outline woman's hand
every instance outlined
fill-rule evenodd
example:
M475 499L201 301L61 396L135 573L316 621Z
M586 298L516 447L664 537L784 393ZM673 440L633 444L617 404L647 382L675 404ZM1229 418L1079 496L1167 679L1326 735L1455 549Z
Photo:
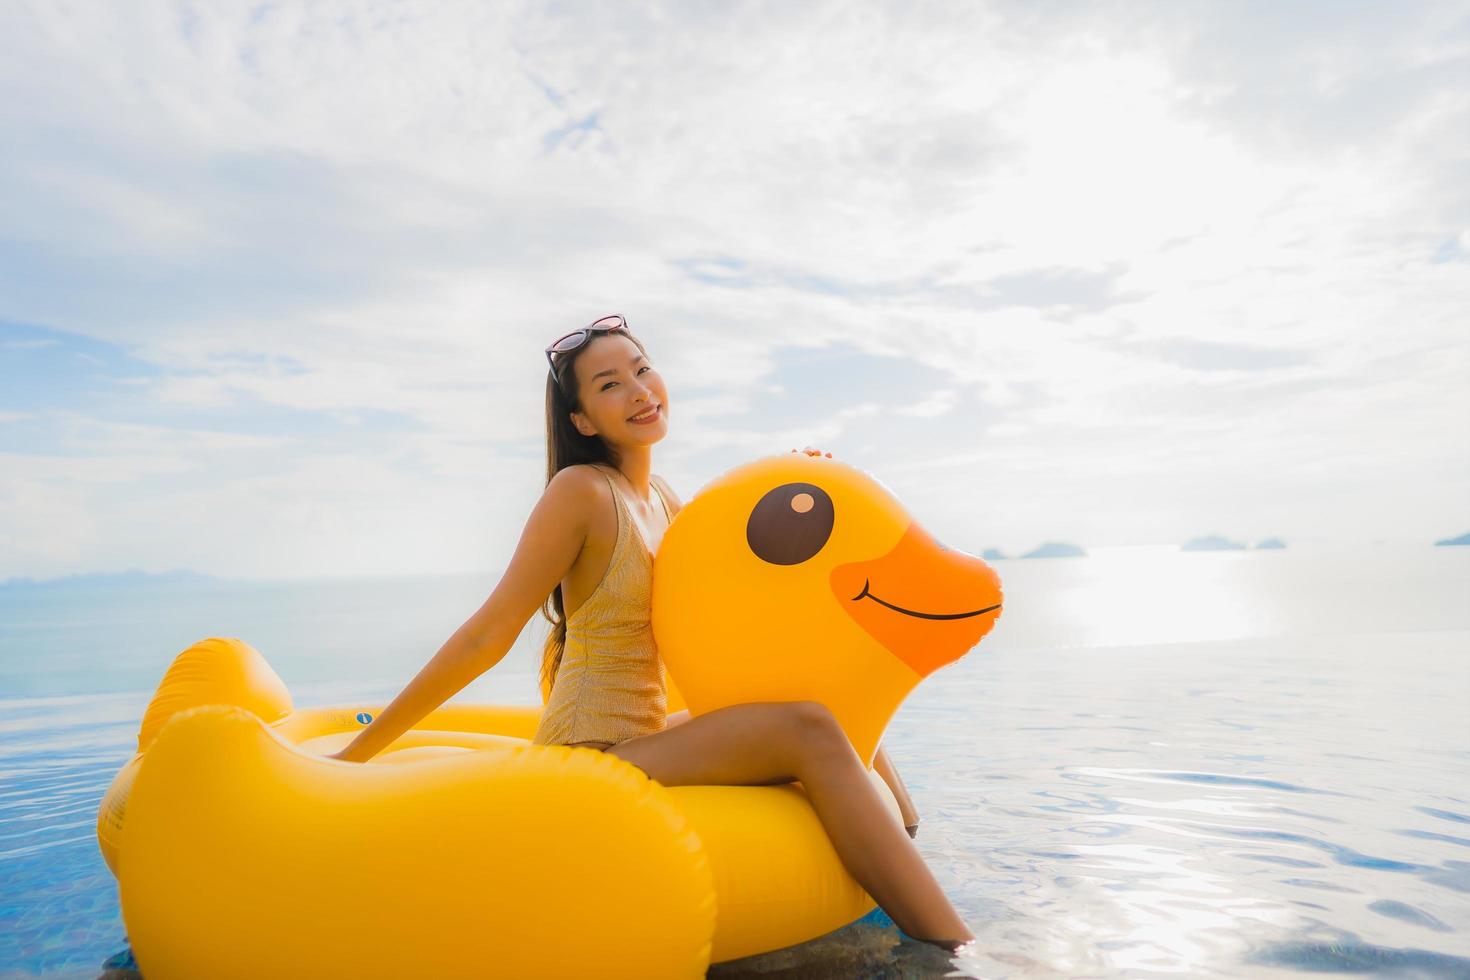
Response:
M348 748L344 747L343 749L333 753L325 754L322 758L334 759L338 761L351 762L355 762L358 760L346 758L345 754Z
M830 452L823 453L822 451L808 445L801 451L811 456L820 456L824 455L828 458L833 457ZM797 452L799 451L793 448L790 452Z

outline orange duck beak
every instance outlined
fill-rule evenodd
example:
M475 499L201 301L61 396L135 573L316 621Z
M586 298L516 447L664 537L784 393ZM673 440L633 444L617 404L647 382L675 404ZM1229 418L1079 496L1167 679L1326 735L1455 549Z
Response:
M871 636L923 678L964 655L988 633L1000 615L1003 593L998 574L980 558L946 548L916 523L911 523L894 548L882 557L838 566L831 572L830 587L839 604Z

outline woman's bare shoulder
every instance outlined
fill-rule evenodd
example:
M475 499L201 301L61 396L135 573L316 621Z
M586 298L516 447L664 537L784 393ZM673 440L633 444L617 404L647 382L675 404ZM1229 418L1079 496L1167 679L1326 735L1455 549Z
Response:
M564 467L556 473L553 479L573 480L596 486L605 482L604 472L596 463L574 463Z
M561 490L570 491L569 495L589 504L598 505L608 496L609 490L606 476L596 465L585 463L569 464L557 472L547 487L547 493L552 492L553 485L560 485Z

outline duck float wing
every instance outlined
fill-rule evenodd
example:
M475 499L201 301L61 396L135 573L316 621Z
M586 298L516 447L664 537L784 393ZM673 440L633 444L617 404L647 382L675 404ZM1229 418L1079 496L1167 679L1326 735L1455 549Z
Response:
M136 769L127 801L118 879L129 940L148 979L242 977L702 976L709 959L716 905L701 843L666 790L617 758L579 749L520 746L455 752L405 765L356 765L304 753L247 710L212 704L179 712L164 724Z

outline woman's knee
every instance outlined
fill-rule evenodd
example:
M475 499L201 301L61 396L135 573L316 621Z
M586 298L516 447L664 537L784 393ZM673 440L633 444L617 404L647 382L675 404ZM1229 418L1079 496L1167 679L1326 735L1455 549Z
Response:
M809 749L827 749L848 744L846 735L830 709L820 701L802 700L784 703L787 717L802 745Z

